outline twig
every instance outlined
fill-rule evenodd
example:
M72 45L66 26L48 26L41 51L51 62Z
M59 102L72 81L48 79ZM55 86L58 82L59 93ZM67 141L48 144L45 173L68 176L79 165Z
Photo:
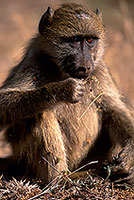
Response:
M27 200L32 200L37 198L43 195L49 191L50 190L49 186L54 182L54 184L57 178L58 180L59 176L58 176L50 182L43 190L41 193L33 197L32 197L29 199ZM53 185L52 185L51 189L52 189L55 184Z
M35 196L30 198L29 200L32 200L37 198L43 195L49 191L50 190L49 186L54 182L55 184L55 180L60 177L58 175L57 177L50 182L43 190L41 193ZM98 163L98 161L93 161L91 162L86 164L76 170L69 174L70 175L65 176L65 178L64 177L63 175L61 178L65 179L66 178L70 181L69 176L70 176L75 173L87 166L93 164ZM55 171L55 167L51 165L45 158L44 160L49 163L52 167ZM51 189L53 189L53 188L55 185L56 184L52 185ZM59 182L57 184L61 181L60 179ZM57 169L56 170L57 172Z
M43 160L44 160L57 172L60 176L61 174L49 161L42 156ZM62 176L63 179L66 180L66 178L71 182L71 181L68 176L63 177L65 176Z
M75 173L79 171L85 167L89 165L98 163L98 161L93 161L84 165L72 172L68 175L65 177L68 177Z
M42 156L42 159L48 163L59 175L60 173L49 161Z
M98 94L96 97L90 104L84 112L80 117L78 120L82 120L80 119L85 115L88 110L98 98L102 95L103 95L103 91L102 93Z
M105 177L105 181L107 181L111 174L111 169L109 165L107 165L107 169L108 173L106 179Z

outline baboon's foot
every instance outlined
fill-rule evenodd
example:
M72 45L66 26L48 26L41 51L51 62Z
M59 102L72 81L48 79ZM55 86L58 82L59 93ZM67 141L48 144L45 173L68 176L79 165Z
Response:
M118 156L114 158L112 163L111 168L112 173L111 174L116 177L116 176L122 178L122 180L126 181L130 183L134 184L134 149L133 145L131 146L129 145L123 149L118 155Z

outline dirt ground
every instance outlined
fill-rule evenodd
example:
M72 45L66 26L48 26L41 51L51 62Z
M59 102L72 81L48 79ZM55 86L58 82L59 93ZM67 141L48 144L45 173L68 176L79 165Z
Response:
M63 178L57 180L53 183L43 188L41 188L36 184L30 184L29 182L23 181L18 181L14 179L9 182L5 181L4 178L1 178L0 183L0 199L5 200L41 200L39 199L46 200L54 200L58 199L63 200L133 200L134 198L134 188L133 186L126 183L116 182L112 182L108 180L105 180L101 177L89 174L86 178L81 178L76 180L72 180L65 177L61 177Z

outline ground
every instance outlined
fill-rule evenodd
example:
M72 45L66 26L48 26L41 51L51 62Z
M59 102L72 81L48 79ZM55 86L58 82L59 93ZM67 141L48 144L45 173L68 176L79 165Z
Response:
M2 177L0 181L0 198L4 200L31 200L35 199L37 200L41 199L48 200L53 200L57 199L66 200L90 200L88 199L95 200L124 200L128 199L130 200L134 199L134 188L130 185L125 183L115 182L110 182L109 180L105 180L101 177L89 174L86 178L82 179L82 178L76 180L72 180L68 178L64 177L61 178L57 181L43 188L39 187L37 184L30 184L29 182L23 181L18 181L14 178L8 182Z

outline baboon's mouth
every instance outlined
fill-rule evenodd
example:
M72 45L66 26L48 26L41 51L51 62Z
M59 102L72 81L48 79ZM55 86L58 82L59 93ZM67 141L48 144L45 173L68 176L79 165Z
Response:
M80 71L76 72L70 72L69 74L72 78L85 79L89 76L89 73L79 72Z
M88 72L83 70L84 71L76 69L71 69L67 70L69 69L65 70L64 68L63 72L64 70L64 73L69 75L70 77L80 79L85 79L91 75L92 71Z

